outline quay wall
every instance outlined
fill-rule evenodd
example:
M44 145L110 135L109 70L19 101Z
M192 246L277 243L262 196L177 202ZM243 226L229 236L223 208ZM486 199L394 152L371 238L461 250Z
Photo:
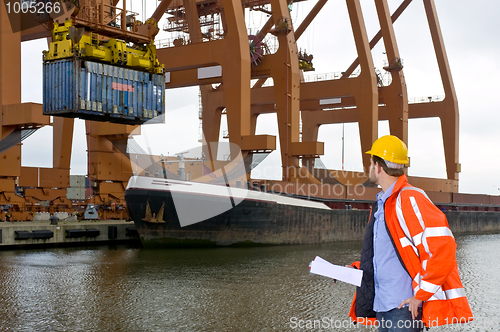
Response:
M71 246L131 242L135 241L139 244L139 239L135 226L133 222L106 220L97 220L99 221L63 222L54 225L47 221L29 222L0 222L0 249L7 249L19 247L39 247L62 246Z
M302 219L304 223L296 240L289 243L319 243L330 242L361 241L364 239L365 231L369 218L369 210L336 210L330 220L322 218L306 218ZM454 235L479 234L500 233L500 212L462 211L445 211L449 226ZM274 236L286 236L286 232L280 235L276 231ZM282 238L277 242L287 243L286 239Z
M304 239L309 238L304 242L306 243L313 238L313 242L329 242L352 241L362 241L365 233L365 229L369 219L369 210L339 210L336 216L337 222L333 225L329 225L325 223L321 226L316 223L315 227L308 227L306 224L303 230ZM444 211L448 220L449 226L454 235L500 233L500 212L462 211ZM317 230L316 235L312 229ZM315 222L308 224L312 226ZM327 241L324 240L327 236Z
M450 228L454 234L458 235L465 234L477 234L500 233L500 212L464 211L446 211L445 214L447 217Z
M369 211L365 210L339 210L336 224L332 229L324 223L315 236L308 226L304 227L304 233L305 237L314 238L319 242L360 241L364 239L365 230L369 217ZM449 226L454 235L482 234L495 233L500 233L500 212L462 211L444 211L448 220ZM325 241L325 233L329 233L329 240Z

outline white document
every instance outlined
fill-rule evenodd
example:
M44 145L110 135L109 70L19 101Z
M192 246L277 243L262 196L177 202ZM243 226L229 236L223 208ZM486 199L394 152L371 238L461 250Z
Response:
M361 284L361 279L364 271L353 268L349 268L342 266L332 264L318 256L309 264L310 272L312 273L324 276L355 285L359 287Z

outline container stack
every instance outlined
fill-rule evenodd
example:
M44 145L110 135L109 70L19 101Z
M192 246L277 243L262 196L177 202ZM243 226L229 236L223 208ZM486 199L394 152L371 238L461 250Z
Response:
M70 188L67 188L67 198L73 200L85 200L86 198L86 177L83 175L70 175Z

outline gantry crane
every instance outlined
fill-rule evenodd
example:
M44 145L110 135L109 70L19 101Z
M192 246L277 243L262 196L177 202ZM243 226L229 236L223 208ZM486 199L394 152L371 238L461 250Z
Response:
M286 0L162 0L152 17L142 24L127 10L125 2L119 9L115 0L80 0L75 7L69 5L59 19L69 19L75 28L84 28L86 32L139 44L151 44L159 29L157 23L166 12L170 31L182 32L185 36L157 50L158 61L166 66L166 89L200 85L203 107L201 116L204 138L207 142L218 141L222 112L227 114L229 140L240 147L247 162L251 161L252 154L276 150L275 136L255 134L257 117L265 113L277 113L284 182L300 181L314 184L325 183L342 183L357 178L365 181L366 177L333 170L321 175L314 167L314 159L324 153L323 143L317 141L318 129L322 124L359 122L361 149L366 152L378 135L378 120L389 120L390 132L408 141L408 118L440 117L446 161L447 180L415 178L414 184L432 191L457 192L460 167L458 160L458 105L433 0L423 0L446 97L443 101L429 103L409 104L401 59L392 25L410 4L412 0L403 0L397 10L391 14L386 0L375 0L381 30L370 41L367 34L359 0L346 0L358 57L340 78L306 83L301 78L301 70L312 70L311 56L298 51L296 43L328 0L319 0L303 21L294 28ZM71 206L63 192L69 185L69 168L73 119L54 117L54 167L49 169L20 166L20 140L9 140L23 130L49 125L49 117L41 115L41 104L20 104L20 45L22 41L52 36L53 20L22 31L16 31L7 23L5 6L0 12L2 20L0 40L0 103L2 107L2 140L7 146L1 151L0 180L1 191L0 205L7 206L23 220L38 207L37 202L51 202L52 209ZM125 212L114 209L121 203L126 182L132 173L129 159L120 147L136 127L128 125L86 121L90 179L94 188L94 203L108 207L105 217L120 217ZM392 84L380 86L370 51L382 37L384 42ZM269 18L255 35L248 35L242 7L268 12ZM279 43L276 51L270 51L265 39L271 33ZM217 30L214 26L214 14L222 22ZM366 169L370 161L365 154L362 162ZM268 77L273 79L273 86L264 86ZM359 75L352 74L359 65ZM19 188L25 188L23 195L19 195Z
M250 6L259 9L266 2L271 5L270 17L255 36L247 36L239 6L228 0L212 1L172 1L167 10L172 24L178 22L177 29L189 33L190 40L157 51L160 61L166 63L165 70L171 74L166 89L200 84L203 103L203 133L207 141L218 141L221 114L224 110L227 115L229 139L248 153L275 149L272 136L255 136L257 116L266 113L277 113L284 181L299 181L315 183L325 180L343 182L357 178L366 181L366 177L332 170L326 177L314 172L314 159L323 153L323 144L317 140L319 126L323 124L358 122L362 151L367 151L378 136L378 120L389 120L390 132L408 142L408 118L439 117L441 121L447 173L447 180L415 178L413 182L431 191L457 192L460 167L458 160L458 105L448 62L433 0L424 0L423 3L446 96L441 102L409 104L402 64L393 28L393 22L398 19L412 1L406 0L391 14L386 0L375 0L381 30L369 42L359 0L346 0L358 57L340 78L314 82L301 82L299 55L296 42L323 7L327 0L319 0L297 28L293 26L286 0L272 0L265 2L243 2L243 7ZM391 74L392 82L389 86L380 86L370 51L383 37L388 64L384 69ZM210 21L205 18L214 14L223 16L223 31L218 34L221 38L214 38L200 22ZM222 75L207 78L197 77L197 69L215 64L222 66ZM264 40L270 32L277 37L279 47L275 53L265 52ZM363 166L367 169L370 157L363 154ZM273 79L273 86L263 86L268 77ZM302 140L299 139L300 117L302 118ZM358 75L352 75L358 65L361 71ZM248 79L258 79L251 88ZM250 52L244 46L249 38Z
M48 38L56 48L47 53L46 58L63 51L56 46L63 46L70 39L59 34L57 21L62 22L59 30L67 28L65 22L70 22L71 26L85 29L86 34L97 36L97 42L102 39L111 39L140 44L151 44L158 30L156 22L153 18L144 23L136 22L134 14L126 10L126 4L117 8L117 1L92 1L64 2L63 12L26 29L19 29L23 22L33 20L33 16L7 15L6 6L0 6L1 29L0 84L0 102L2 106L2 142L9 145L5 147L2 157L4 161L0 173L2 194L0 204L5 207L1 217L7 215L13 220L31 220L33 212L64 210L72 212L75 208L66 197L66 190L69 186L69 173L74 119L54 116L53 124L53 168L21 167L20 155L21 149L21 139L13 140L7 138L26 129L35 129L50 124L49 116L42 115L42 105L31 103L21 104L20 54L21 42L33 39ZM125 141L134 130L138 132L137 126L90 121L86 121L89 177L94 191L93 203L104 207L102 217L126 218L126 212L123 208L123 192L129 178L132 174L130 161L116 143Z

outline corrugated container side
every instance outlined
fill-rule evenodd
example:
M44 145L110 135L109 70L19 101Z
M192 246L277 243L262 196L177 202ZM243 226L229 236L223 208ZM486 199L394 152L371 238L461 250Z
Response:
M67 197L68 199L79 200L84 200L86 195L86 188L82 187L81 188L79 187L69 187L71 188L67 188Z
M346 186L347 192L346 198L349 199L355 200L374 201L376 200L376 196L380 191L380 189L375 187L355 186Z
M489 196L490 202L490 204L496 205L500 205L500 196Z
M489 204L490 200L489 196L485 195L470 194L454 193L452 195L453 203L474 204Z
M436 204L437 203L451 203L452 201L452 193L442 192L438 192L428 191L426 193L431 201Z
M97 121L107 121L126 124L163 123L163 115L165 110L164 75L153 74L90 61L84 61L76 58L44 63L43 80L44 115L58 115L68 117L77 117Z
M70 187L83 187L83 189L86 185L86 176L84 175L70 175Z

